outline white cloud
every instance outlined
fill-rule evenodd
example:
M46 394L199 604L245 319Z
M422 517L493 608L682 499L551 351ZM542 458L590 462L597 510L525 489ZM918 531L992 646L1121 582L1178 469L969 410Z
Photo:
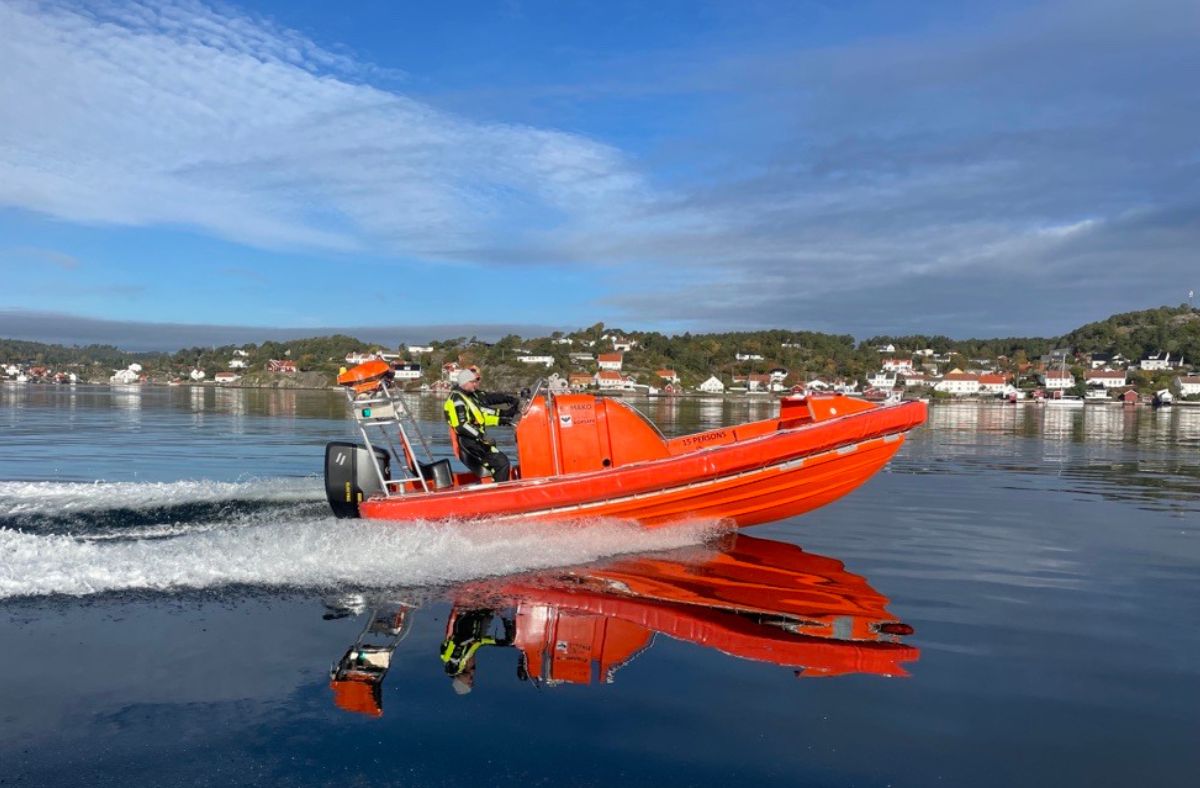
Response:
M199 3L36 4L19 1L0 4L0 108L0 203L79 222L126 225L185 224L240 242L279 248L353 249L370 246L392 252L457 257L489 245L499 228L526 225L529 217L559 225L587 224L621 215L642 199L641 180L617 150L577 135L520 126L476 123L357 81L367 71L346 57L327 52L297 34L225 9L218 11Z
M1026 9L984 5L952 23L817 48L790 38L775 48L744 42L707 58L693 50L636 54L589 83L554 86L556 98L583 102L596 117L620 118L621 95L664 97L660 108L631 111L624 136L634 138L685 105L687 118L657 144L672 149L650 183L652 155L638 160L588 137L524 125L475 122L375 85L372 68L260 19L195 3L75 5L0 2L0 202L80 222L190 226L236 241L283 249L385 251L428 259L493 262L618 263L603 280L604 305L622 312L584 319L668 320L701 329L725 310L729 321L839 325L849 302L881 322L900 311L919 319L974 315L970 301L986 293L968 280L1033 281L1105 283L1091 307L1119 312L1128 294L1194 268L1198 107L1194 95L1196 3L1185 0L1148 0L1145 5L1069 0ZM1041 292L1014 286L1004 302L1027 298L1036 317ZM1163 225L1142 229L1127 219L1140 211Z

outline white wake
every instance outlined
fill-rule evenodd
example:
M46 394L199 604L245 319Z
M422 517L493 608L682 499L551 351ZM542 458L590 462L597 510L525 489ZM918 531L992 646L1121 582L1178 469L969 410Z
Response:
M306 588L423 586L592 561L610 555L668 549L700 543L720 531L712 522L649 530L629 524L597 521L562 524L465 523L461 524L392 523L290 515L285 512L247 514L218 524L197 523L182 530L176 523L138 533L149 538L113 539L111 534L93 539L59 534L36 534L0 528L0 598L62 594L76 596L128 590L171 591L241 585Z
M151 482L36 482L0 481L0 518L24 515L52 515L105 510L166 508L181 505L219 503L230 501L289 502L319 501L325 499L321 478L293 478L249 479L237 482L190 480L157 483Z

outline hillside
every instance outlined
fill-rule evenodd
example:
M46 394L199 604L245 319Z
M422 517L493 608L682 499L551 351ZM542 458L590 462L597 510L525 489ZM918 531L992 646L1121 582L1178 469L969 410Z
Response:
M958 340L943 336L877 336L858 343L852 336L802 331L775 330L677 335L621 330L599 323L584 329L535 339L509 335L493 343L462 337L431 342L432 352L413 357L402 348L393 350L423 364L426 383L437 379L443 363L477 364L485 369L490 387L518 387L549 373L591 372L596 369L595 354L612 350L614 339L634 344L624 355L623 372L642 383L660 385L657 369L673 369L685 387L692 388L713 374L727 381L730 376L764 372L777 366L789 370L791 380L841 376L858 379L879 368L881 346L894 345L899 356L927 348L950 357L952 365L967 366L974 360L1006 358L1013 362L1034 359L1062 346L1081 352L1120 353L1132 361L1162 350L1191 360L1200 359L1200 311L1185 305L1123 313L1080 327L1060 337L1019 337ZM137 362L152 381L186 378L191 368L205 369L209 376L227 369L236 352L246 362L246 385L330 385L348 353L384 349L350 336L336 335L288 341L209 348L193 347L170 353L131 353L109 346L68 347L33 342L0 339L0 365L40 366L77 371L83 380L106 381L111 372ZM305 376L292 379L264 371L270 359L290 359ZM517 360L520 355L549 357L550 365L528 365ZM571 353L586 353L591 359L571 358Z
M1183 305L1175 308L1166 307L1114 315L1105 320L1087 324L1062 337L1062 342L1084 352L1118 352L1131 360L1159 351L1171 353L1172 357L1183 357L1194 362L1200 360L1200 311Z

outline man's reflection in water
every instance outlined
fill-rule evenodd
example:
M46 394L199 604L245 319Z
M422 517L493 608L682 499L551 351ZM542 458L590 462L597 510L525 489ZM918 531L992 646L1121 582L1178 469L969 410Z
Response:
M448 628L448 637L442 642L441 657L447 675L453 677L452 686L457 695L469 694L474 684L476 651L485 646L495 646L506 647L514 645L516 634L516 624L511 616L501 616L496 611L485 609L476 609L461 611L456 609L452 613Z

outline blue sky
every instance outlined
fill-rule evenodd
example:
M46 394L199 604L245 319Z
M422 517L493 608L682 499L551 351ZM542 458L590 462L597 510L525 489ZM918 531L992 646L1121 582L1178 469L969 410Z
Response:
M1115 312L1181 301L1200 281L1200 7L1189 0L1071 0L1039 3L745 2L350 3L0 2L0 335L151 346L191 332L199 343L240 331L368 327L415 342L452 328L481 334L606 324L671 332L785 327L855 333L1054 334Z

